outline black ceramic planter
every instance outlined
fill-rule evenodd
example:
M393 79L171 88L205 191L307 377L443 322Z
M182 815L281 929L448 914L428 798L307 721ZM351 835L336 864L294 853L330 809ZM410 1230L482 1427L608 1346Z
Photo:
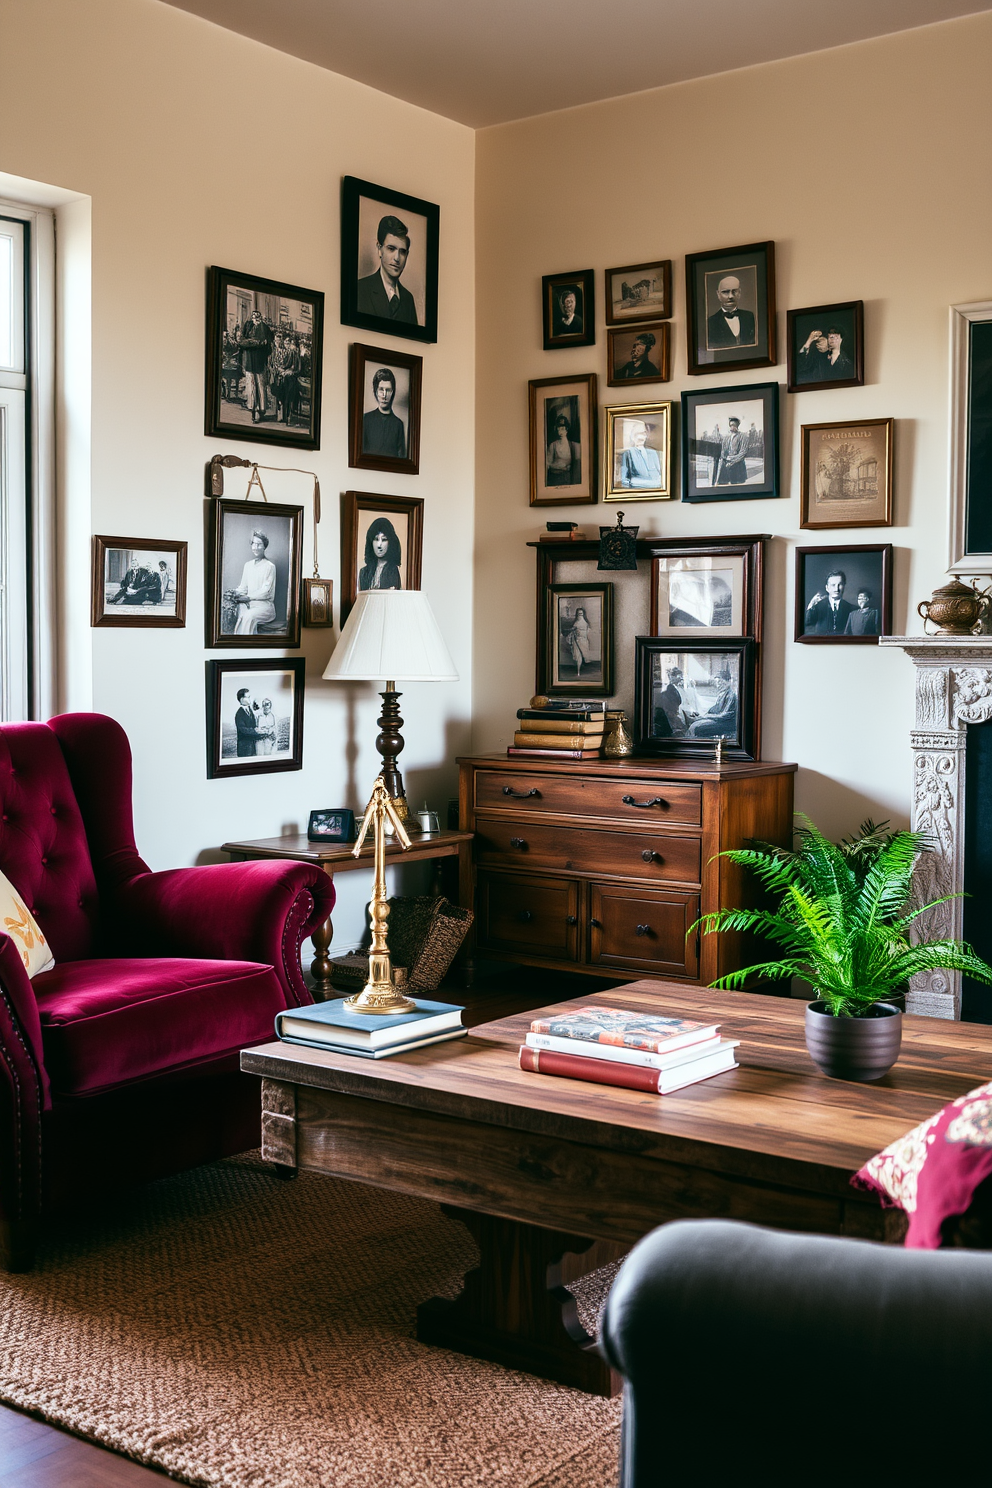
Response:
M825 1002L818 1001L807 1005L805 1023L807 1049L815 1064L828 1076L860 1082L874 1081L884 1076L897 1060L901 1044L902 1012L889 1003L876 1003L862 1017L835 1017L827 1011Z

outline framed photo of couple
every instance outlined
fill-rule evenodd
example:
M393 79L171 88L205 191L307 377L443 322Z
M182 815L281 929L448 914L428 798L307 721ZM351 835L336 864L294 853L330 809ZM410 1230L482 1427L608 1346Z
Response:
M811 547L796 548L795 641L817 644L877 644L878 637L891 634L892 614L892 544Z
M678 639L640 636L636 638L635 689L635 717L638 753L712 757L718 739L723 741L723 756L732 759L759 759L760 733L760 699L757 678L757 645L751 638L729 639Z
M789 310L787 316L788 392L796 392L860 386L864 384L864 323L863 302L859 300L832 305Z
M93 539L91 587L91 626L96 627L134 627L179 628L185 626L187 542L95 535Z
M305 658L245 659L206 661L207 777L211 779L302 769Z

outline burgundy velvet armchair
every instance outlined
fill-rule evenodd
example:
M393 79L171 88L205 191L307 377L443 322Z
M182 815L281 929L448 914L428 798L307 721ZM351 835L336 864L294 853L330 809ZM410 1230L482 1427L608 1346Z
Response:
M152 873L137 853L133 835L130 748L121 727L98 714L66 714L45 723L0 726L0 868L30 908L55 956L55 967L29 980L16 942L0 932L0 1260L9 1270L29 1267L39 1220L45 1213L88 1201L108 1187L146 1181L258 1145L260 1104L257 1082L238 1072L240 1048L272 1038L274 1015L283 1008L311 1002L300 967L300 942L330 914L335 892L325 874L306 864L257 860Z

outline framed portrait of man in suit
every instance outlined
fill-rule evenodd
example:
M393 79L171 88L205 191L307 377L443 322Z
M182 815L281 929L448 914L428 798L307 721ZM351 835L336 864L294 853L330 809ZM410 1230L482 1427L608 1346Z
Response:
M742 369L776 365L774 262L773 241L686 255L687 337L687 370L692 375L727 369Z
M795 641L825 644L877 644L879 636L891 634L892 602L892 544L809 547L796 548Z
M342 187L341 323L385 334L432 343L437 341L439 206L409 195L346 175Z

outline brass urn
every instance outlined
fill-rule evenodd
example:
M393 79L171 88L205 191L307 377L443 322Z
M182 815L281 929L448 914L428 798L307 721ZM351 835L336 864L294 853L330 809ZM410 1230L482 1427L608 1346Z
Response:
M918 605L918 612L924 620L924 626L928 620L938 627L936 634L947 636L967 636L975 633L980 621L988 615L990 604L990 595L985 592L979 592L954 578L947 584L936 589L929 600L923 601Z

